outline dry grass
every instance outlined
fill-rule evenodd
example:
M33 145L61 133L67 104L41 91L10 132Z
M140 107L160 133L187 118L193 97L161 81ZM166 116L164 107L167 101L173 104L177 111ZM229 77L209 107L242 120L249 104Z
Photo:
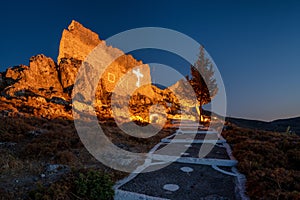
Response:
M300 193L300 137L296 135L291 135L271 132L259 131L254 131L250 129L242 129L234 126L232 130L224 131L222 134L233 147L233 154L239 162L238 167L239 170L247 176L247 192L251 199L300 199Z
M89 154L81 142L76 131L72 120L60 119L51 119L51 120L34 117L11 116L0 117L0 146L0 189L5 199L28 198L38 199L42 198L47 199L55 198L60 199L75 199L76 192L72 183L81 171L93 169L110 175L111 179L115 181L125 177L127 173L120 172L109 168L103 165ZM155 136L145 139L136 138L123 133L114 122L113 120L106 120L106 122L101 122L101 126L109 139L116 144L123 144L126 150L136 152L145 152L150 149L164 137L172 133L175 130L166 126L165 129ZM41 178L41 174L45 172L45 166L49 164L61 164L69 166L71 171L54 179Z

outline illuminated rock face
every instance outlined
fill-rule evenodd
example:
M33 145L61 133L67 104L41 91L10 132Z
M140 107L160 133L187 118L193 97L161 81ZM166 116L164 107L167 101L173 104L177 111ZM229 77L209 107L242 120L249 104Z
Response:
M29 66L22 65L17 67L12 68L8 68L5 74L6 84L7 82L8 86L5 92L8 96L21 96L25 95L26 91L30 91L37 95L47 96L48 98L56 93L55 95L62 95L62 87L59 80L59 74L58 76L57 66L54 61L50 58L43 55L38 55L30 58Z
M144 64L140 61L135 60L131 55L124 55L116 59L111 65L107 66L105 71L102 76L102 83L105 90L109 92L116 92L120 95L127 95L129 91L133 91L143 85L147 84L151 84L150 69L148 65Z
M29 90L34 93L49 98L46 94L55 92L57 96L62 96L66 98L70 97L71 92L79 69L82 63L95 47L101 43L103 47L101 54L96 57L100 62L107 62L109 66L102 66L106 69L102 75L101 80L97 77L98 84L101 84L98 90L104 90L107 92L113 92L118 84L119 95L127 95L129 91L134 91L142 85L151 83L151 79L149 66L135 59L130 55L126 55L120 50L110 46L106 46L105 42L100 40L97 34L86 28L76 21L72 21L68 29L63 31L59 49L58 62L57 64L50 58L43 55L33 56L30 60L29 66L22 65L8 69L5 73L1 74L0 87L5 90L4 94L13 97L18 93L24 93L24 90ZM145 87L139 91L144 94L153 94L152 87ZM113 58L115 54L120 55L120 57ZM87 90L83 86L81 90ZM88 72L93 74L93 71ZM125 76L125 79L120 79Z
M113 92L116 85L123 87L122 93L133 87L137 88L141 85L151 83L151 79L149 66L142 63L142 62L135 59L130 55L126 55L120 50L110 46L106 46L105 42L100 40L98 35L77 22L73 20L69 26L68 29L63 31L59 50L58 61L61 77L61 82L64 89L65 89L73 85L79 68L81 64L91 52L96 47L101 43L103 47L101 53L94 59L98 59L104 62L111 59L116 53L121 56L116 59L109 66L104 66L106 70L102 75L102 87L108 92ZM133 68L143 65L138 74L133 72L135 72ZM127 79L119 83L120 79L127 73Z
M58 62L54 62L51 58L41 55L31 57L28 66L22 65L7 69L5 73L0 73L0 90L2 98L19 102L14 104L20 107L20 112L25 112L23 108L23 104L27 106L31 114L44 116L48 118L52 116L66 116L71 117L70 109L72 105L71 101L75 80L78 74L80 68L86 70L87 74L95 74L95 68L82 68L85 61L91 64L95 61L97 67L97 62L108 64L101 66L104 70L101 77L95 77L87 83L76 83L79 89L78 93L87 94L87 92L96 97L95 102L101 116L109 116L109 112L110 96L112 92L115 96L117 108L124 108L128 102L132 115L141 117L148 120L154 120L153 116L149 119L149 111L151 106L158 103L164 105L168 102L174 102L175 97L168 90L161 90L151 84L151 78L149 66L137 60L130 55L126 55L121 50L111 46L107 46L105 41L100 40L97 34L86 28L76 21L72 21L67 30L63 31L59 49ZM169 106L164 106L172 113L174 109ZM95 57L90 57L93 52L100 53ZM92 102L85 98L86 101L79 101L79 103ZM91 86L91 81L93 82L95 90ZM100 52L92 51L97 48ZM120 114L126 111L120 110Z
M72 58L78 60L84 60L89 53L100 43L100 40L97 34L81 25L81 24L73 20L69 26L68 29L63 31L61 41L60 40L59 54L57 60L58 64L60 63L62 58Z

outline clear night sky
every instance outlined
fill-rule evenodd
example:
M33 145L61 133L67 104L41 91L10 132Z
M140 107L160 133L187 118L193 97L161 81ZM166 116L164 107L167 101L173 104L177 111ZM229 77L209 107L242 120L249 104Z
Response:
M3 72L7 67L22 64L27 64L31 56L42 53L56 60L62 30L74 19L98 33L101 39L105 39L119 32L138 27L155 26L173 29L188 35L203 44L214 60L221 72L227 93L228 107L228 115L247 118L269 120L296 116L300 116L300 1L189 1L112 1L108 2L92 1L4 1L0 2L0 53L0 67ZM137 52L133 55L145 62L159 62L162 58L164 63L172 65L178 69L184 62L177 60L171 55L163 55L163 52L153 51L147 53Z

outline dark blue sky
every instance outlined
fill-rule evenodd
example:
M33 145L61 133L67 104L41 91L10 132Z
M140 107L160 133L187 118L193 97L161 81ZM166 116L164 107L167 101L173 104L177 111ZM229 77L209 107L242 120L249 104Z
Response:
M7 67L22 64L28 64L28 60L31 56L42 53L56 59L62 30L68 26L73 18L98 33L101 39L105 39L119 32L138 27L153 26L169 28L179 31L193 38L203 44L214 60L220 70L226 88L228 101L228 115L247 118L269 120L300 115L300 5L299 1L177 1L164 1L112 1L108 2L94 1L1 1L0 6L0 23L1 27L0 36L0 67L3 72ZM179 60L177 65L172 55L159 56L160 52L150 52L146 54L136 52L136 56L146 62L159 62L162 57L165 63L172 65L176 68L183 63Z

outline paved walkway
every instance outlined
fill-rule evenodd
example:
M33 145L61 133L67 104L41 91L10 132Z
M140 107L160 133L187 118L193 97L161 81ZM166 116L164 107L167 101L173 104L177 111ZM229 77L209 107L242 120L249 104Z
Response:
M235 167L237 162L231 154L231 150L225 139L214 130L205 128L190 121L184 121L175 134L161 140L149 153L149 158L152 162L147 162L128 177L118 182L115 186L115 200L140 200L144 199L151 200L167 199L182 200L202 200L248 199L244 194L244 187L245 179L243 175L239 173ZM174 122L174 126L178 126L178 122Z

